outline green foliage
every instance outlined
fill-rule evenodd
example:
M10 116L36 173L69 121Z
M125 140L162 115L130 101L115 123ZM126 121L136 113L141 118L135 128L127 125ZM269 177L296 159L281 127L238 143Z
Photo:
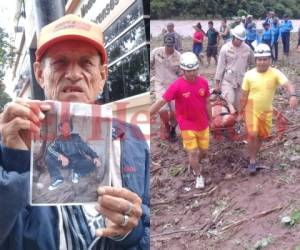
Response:
M294 210L291 215L291 220L290 225L293 225L299 221L300 217L300 212L298 210Z
M4 106L7 102L11 101L11 99L8 94L4 92L5 88L4 84L1 83L4 78L6 69L11 66L13 62L14 56L14 49L10 44L8 40L9 40L8 34L0 27L0 112L2 112Z
M3 108L5 104L11 101L11 99L9 95L5 92L4 93L5 87L3 84L0 84L0 114L3 110Z
M14 58L15 53L14 52L14 48L11 44L10 46L8 34L0 27L0 81L3 80L5 74L5 70L12 65Z
M237 11L237 15L241 17L242 16L247 16L248 15L247 11L243 10L244 9L240 9Z
M213 0L209 1L203 0L150 0L151 8L151 19L203 19L227 17L228 18L239 15L240 16L248 14L252 14L256 18L264 18L267 12L272 10L275 11L280 18L286 13L289 14L290 18L296 19L300 18L300 1L296 0L276 0L278 1L270 0Z

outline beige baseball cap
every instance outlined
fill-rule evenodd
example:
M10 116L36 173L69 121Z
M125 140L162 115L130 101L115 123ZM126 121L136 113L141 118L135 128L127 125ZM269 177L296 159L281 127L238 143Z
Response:
M37 43L36 57L36 61L40 62L47 49L55 44L62 41L71 40L76 40L83 41L89 43L93 46L99 51L101 58L103 64L107 63L107 57L106 52L104 47L103 34L102 30L98 25L94 23L83 19L77 16L72 14L68 14L47 25L43 27L39 35Z

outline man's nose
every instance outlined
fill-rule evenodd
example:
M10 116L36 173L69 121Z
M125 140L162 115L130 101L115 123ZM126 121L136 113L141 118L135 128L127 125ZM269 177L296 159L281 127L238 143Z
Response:
M80 66L76 63L70 63L67 68L66 70L65 77L71 81L74 82L76 82L82 79L82 70Z

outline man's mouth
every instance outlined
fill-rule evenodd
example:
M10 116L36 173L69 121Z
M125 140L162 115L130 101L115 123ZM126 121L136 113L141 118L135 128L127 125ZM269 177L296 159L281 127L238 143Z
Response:
M66 93L79 93L77 92L81 93L83 92L82 88L78 86L67 86L63 88L63 92Z

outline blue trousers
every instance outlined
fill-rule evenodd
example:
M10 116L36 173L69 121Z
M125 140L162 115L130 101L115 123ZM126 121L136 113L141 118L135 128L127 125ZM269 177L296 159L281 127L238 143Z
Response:
M285 32L281 34L282 38L283 47L283 51L286 56L288 56L289 52L290 42L290 32Z
M64 168L67 169L72 169L73 171L81 176L84 176L90 173L96 169L95 165L91 160L83 158L79 159L69 159L69 165L65 167L62 167L61 161L60 161L51 155L47 155L45 158L45 161L48 168L49 173L52 179L63 179L62 175L61 174L60 169Z
M202 43L194 43L193 46L192 50L193 52L197 57L198 59L200 54L202 51L203 47Z
M274 61L277 61L278 59L278 41L276 42L274 42L272 47L273 57Z

